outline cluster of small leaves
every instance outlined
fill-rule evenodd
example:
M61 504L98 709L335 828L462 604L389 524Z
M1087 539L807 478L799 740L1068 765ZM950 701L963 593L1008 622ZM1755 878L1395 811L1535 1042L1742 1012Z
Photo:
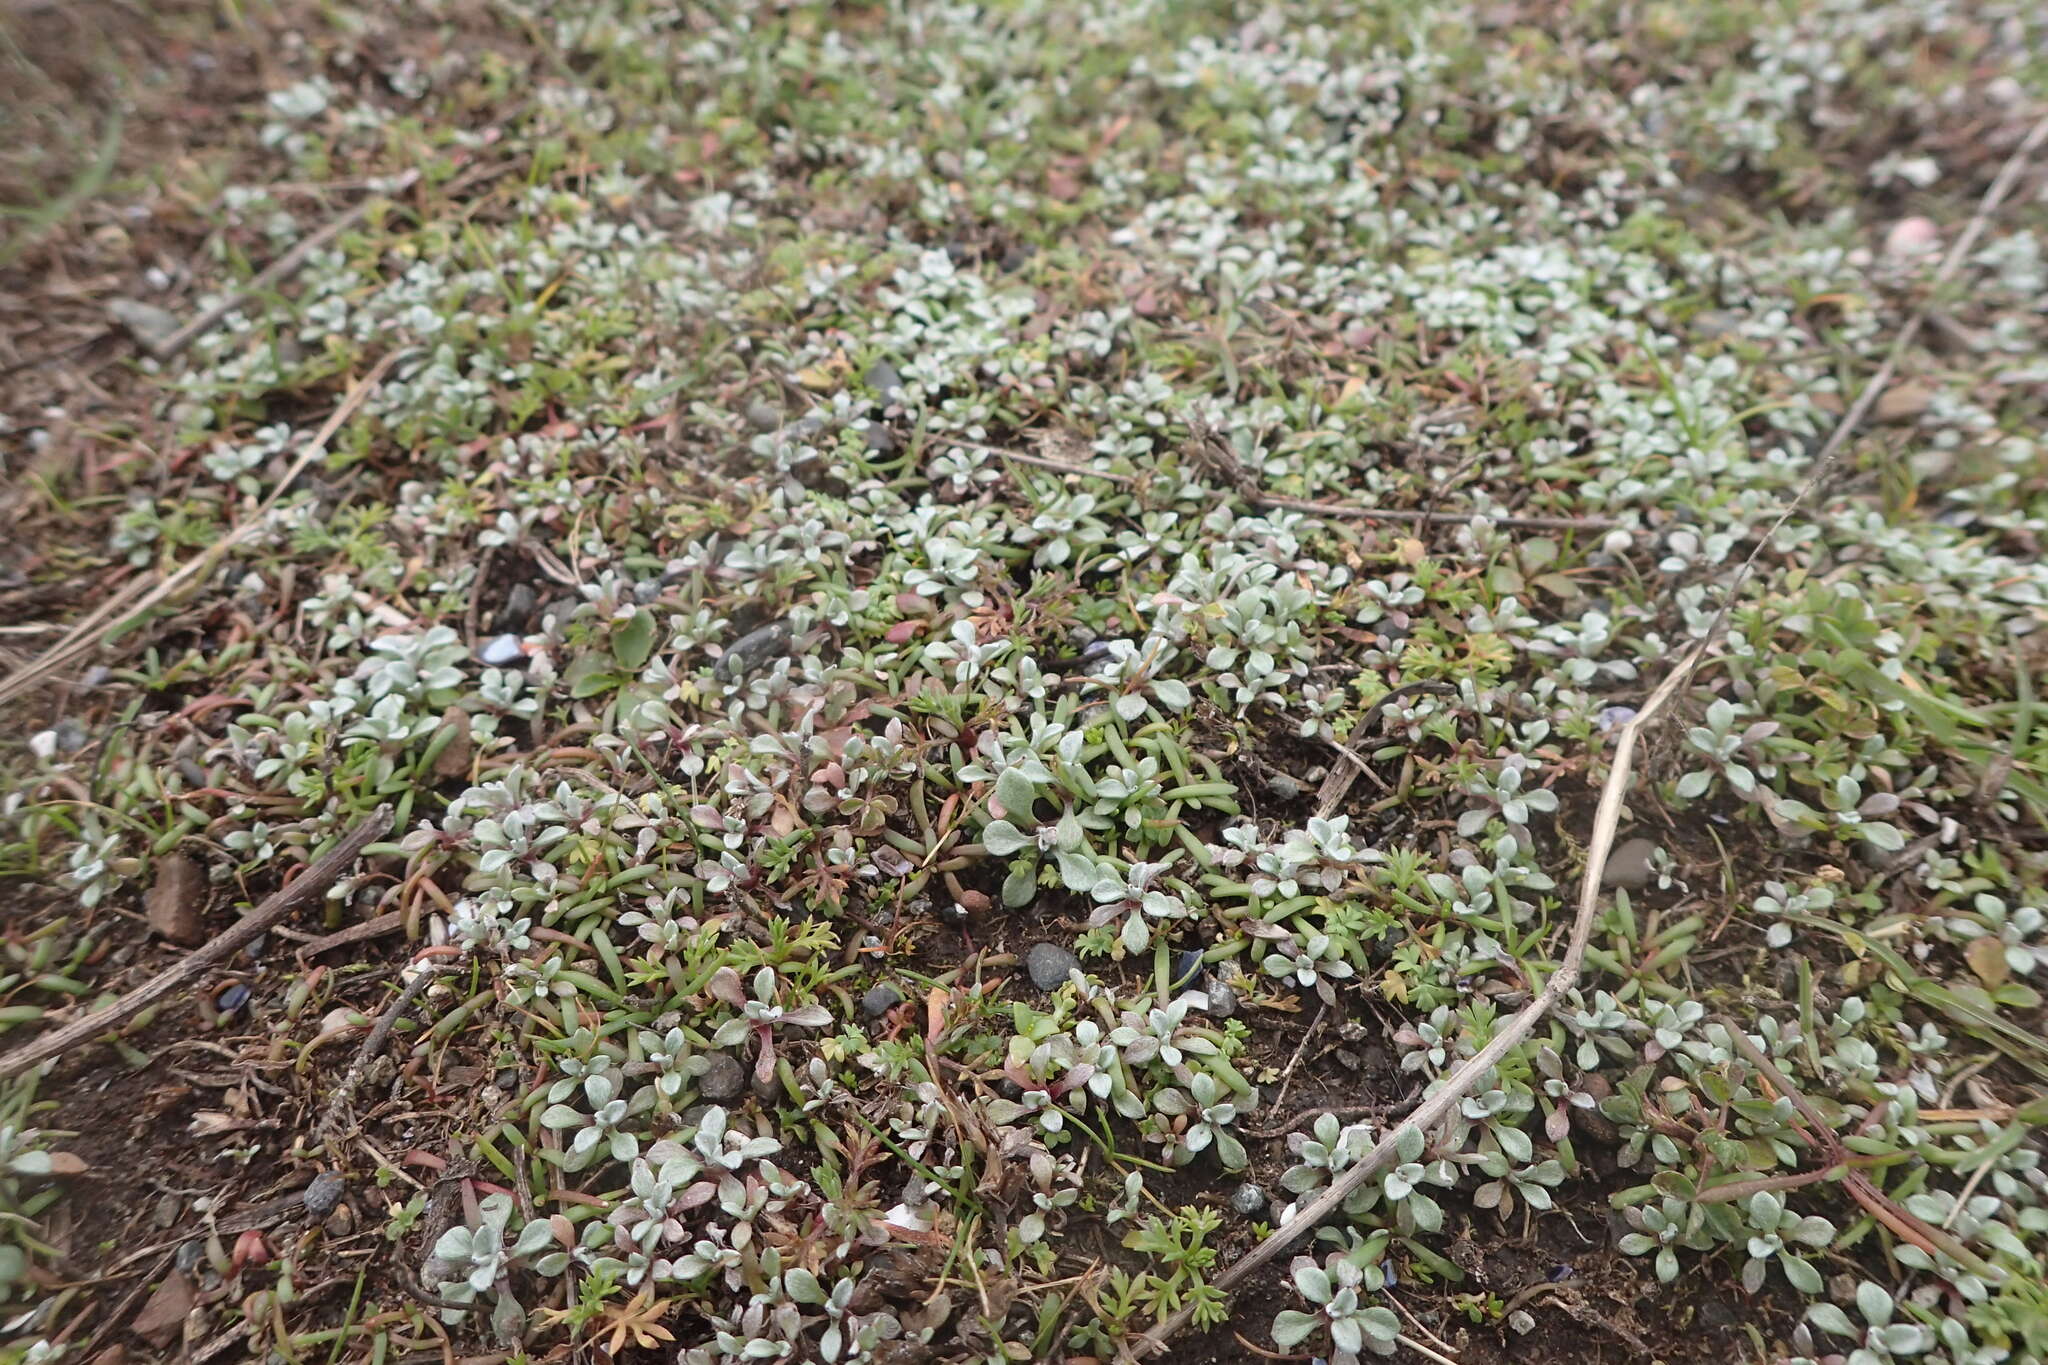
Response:
M428 992L427 1047L537 1079L499 1104L475 1149L512 1190L557 1190L554 1212L493 1192L416 1254L447 1318L519 1345L552 1330L675 1348L687 1362L867 1358L901 1338L991 1360L1098 1353L1181 1307L1219 1322L1215 1200L1139 1214L1148 1170L1220 1178L1254 1164L1245 1129L1310 1019L1384 1019L1401 1083L1437 1087L1556 969L1583 810L1644 682L1712 630L1751 545L1763 553L1630 809L1661 847L1603 903L1582 989L1345 1204L1346 1228L1297 1261L1273 1340L1345 1361L1394 1349L1401 1324L1376 1298L1398 1256L1444 1272L1434 1241L1588 1195L1588 1140L1617 1149L1627 1252L1664 1282L1720 1256L1753 1292L1778 1278L1812 1302L1808 1327L1860 1356L2002 1360L2046 1228L2032 1110L1924 1120L1976 1074L1949 1043L1963 1033L2040 1072L2026 1028L2048 952L2048 763L2026 661L2048 613L2038 412L2023 395L2044 336L2040 217L1993 228L1968 266L1970 353L2001 358L1982 393L1936 374L1902 470L1774 522L1928 264L1845 213L1801 214L1751 241L1710 240L1692 206L1699 163L1810 194L1982 180L1898 107L1899 72L2035 83L2042 16L1996 5L1968 27L1912 5L1657 9L1617 63L1594 11L1477 42L1465 11L1086 2L1052 29L949 6L668 20L636 3L567 16L514 0L502 37L557 54L516 81L489 42L426 64L348 45L348 62L292 56L253 125L270 173L219 196L221 269L298 235L281 182L455 178L459 159L512 155L525 173L367 218L310 253L286 300L252 296L160 375L183 483L132 461L107 555L166 568L283 492L217 580L214 620L110 676L139 715L90 743L39 735L5 804L9 870L61 881L87 910L126 896L172 851L204 853L223 888L309 857L379 804L399 817L374 871L334 889L336 918L393 914L471 971ZM396 352L322 471L349 490L274 488L306 433L274 416ZM1871 1285L1834 1304L1821 1270L1855 1235L1966 1306L1961 1325ZM1308 1198L1360 1162L1388 1125L1323 1118L1292 1138L1282 1189ZM1843 1176L1882 1182L1954 1244L1850 1228ZM1063 1228L1093 1214L1132 1225L1100 1283L1063 1252ZM1470 514L1407 528L1315 513L1328 501ZM1041 939L1080 962L1051 992L1026 982L1026 948ZM1763 1079L1719 1017L1725 1011L1824 1118ZM1848 129L1905 123L1908 149L1862 156ZM887 1260L930 1251L918 1294L892 1291Z

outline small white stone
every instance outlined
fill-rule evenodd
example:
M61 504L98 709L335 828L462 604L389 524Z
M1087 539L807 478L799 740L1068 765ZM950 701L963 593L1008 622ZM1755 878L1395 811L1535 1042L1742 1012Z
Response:
M520 636L507 633L496 637L486 643L479 652L480 661L494 667L506 667L523 660L524 654Z
M1885 238L1884 253L1887 258L1896 260L1922 255L1934 249L1938 243L1939 231L1936 225L1927 217L1915 216L1902 219L1892 226Z

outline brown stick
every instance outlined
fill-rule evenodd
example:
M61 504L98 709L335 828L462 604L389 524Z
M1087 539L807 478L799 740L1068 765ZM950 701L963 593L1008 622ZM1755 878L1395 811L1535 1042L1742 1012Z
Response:
M1318 502L1274 495L1256 494L1250 499L1261 506L1292 510L1338 518L1420 524L1465 525L1482 516L1495 526L1513 529L1567 531L1604 531L1624 528L1620 522L1610 518L1501 514L1479 511L1437 511L1373 508Z
M1250 492L1247 500L1264 507L1296 510L1330 517L1421 524L1464 524L1484 515L1496 526L1536 530L1608 530L1620 528L1621 523L1612 519L1553 516L1524 516L1486 513L1385 509L1319 502ZM1060 473L1094 478L1125 486L1137 482L1132 476L1100 470L1084 465L947 436L936 437L941 444L990 454L1015 462Z
M210 331L249 297L293 275L313 252L362 219L374 201L374 197L364 199L294 245L243 285L157 343L143 343L146 350L159 361L174 358L201 336ZM398 188L403 190L417 178L417 172L410 172Z
M1632 767L1634 745L1641 730L1690 678L1729 615L1736 596L1775 533L1816 490L1851 431L1867 415L1910 337L1919 331L1926 309L1911 317L1872 380L1859 395L1816 457L1813 473L1736 572L1715 621L1643 707L1617 734L1613 763L1597 808L1577 912L1563 960L1542 991L1478 1054L1449 1075L1409 1119L1391 1131L1359 1164L1346 1170L1329 1189L1214 1280L1217 1287L1228 1290L1300 1239L1393 1158L1400 1138L1412 1130L1424 1132L1438 1124L1500 1058L1526 1038L1579 976ZM2048 117L2043 117L2010 156L1934 277L1937 286L1953 275L2035 150L2048 140ZM1916 1241L1927 1240L1924 1222L1907 1233L1887 1215L1902 1214L1859 1172L1847 1171L1843 1181L1850 1194L1895 1232ZM1132 1346L1137 1359L1156 1351L1194 1316L1189 1306L1161 1321ZM1984 1264L1964 1248L1965 1264Z
M32 689L44 677L89 652L119 622L156 606L194 578L210 569L228 550L247 539L265 524L265 517L312 462L326 453L327 442L364 402L402 352L394 351L384 357L351 388L254 515L137 598L136 594L150 582L146 575L130 582L31 663L0 680L0 704Z
M1611 770L1602 788L1575 918L1560 966L1534 999L1506 1023L1485 1048L1446 1077L1436 1092L1424 1100L1406 1120L1394 1128L1357 1164L1344 1171L1331 1187L1301 1209L1294 1220L1268 1237L1213 1281L1218 1288L1228 1290L1284 1251L1339 1208L1350 1195L1395 1159L1402 1139L1412 1133L1425 1133L1440 1124L1500 1060L1532 1033L1537 1024L1576 984L1601 899L1601 884L1632 773L1634 749L1639 735L1691 677L1711 641L1700 641L1617 734ZM1140 1359L1159 1348L1194 1316L1190 1306L1165 1318L1135 1344L1132 1353Z
M1853 1158L1839 1137L1787 1076L1758 1048L1732 1018L1716 1016L1737 1050L1779 1094L1789 1100L1805 1125L1807 1135L1827 1161L1830 1173L1840 1171L1843 1188L1868 1212L1903 1240L1914 1244L1931 1257L1941 1252L1993 1283L2003 1282L2004 1272L1984 1261L1948 1232L1928 1224L1900 1206L1850 1164Z
M367 1068L380 1052L399 1020L411 1004L435 978L436 973L423 963L416 965L416 974L382 1013L361 1045L341 1083L336 1089L318 1130L320 1142L331 1145L335 1134Z
M392 808L384 805L341 837L335 847L306 867L304 871L231 928L109 1006L65 1025L0 1058L0 1079L12 1078L105 1034L203 974L211 966L227 958L294 912L318 898L347 870L365 847L382 836L391 826Z

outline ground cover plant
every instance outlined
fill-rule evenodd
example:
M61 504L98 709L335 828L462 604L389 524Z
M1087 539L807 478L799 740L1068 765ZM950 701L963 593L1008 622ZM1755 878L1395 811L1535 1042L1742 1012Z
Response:
M7 17L16 139L0 160L6 542L0 549L0 895L0 1361L985 1361L1134 1359L1173 1326L1173 1360L2025 1362L2046 1357L2048 735L2035 680L2047 653L2048 155L2048 16L2029 4L680 4L437 0L412 6L26 6ZM1691 650L1700 660L1641 734L1579 979L1438 1124L1401 1126L1559 973L1617 740ZM263 928L140 1012L90 1016L254 914ZM1289 1231L1287 1254L1226 1287L1229 1266ZM1310 1230L1298 1211L1333 1188L1342 1208ZM12 1065L69 1027L80 1045ZM1382 1139L1397 1158L1345 1185Z

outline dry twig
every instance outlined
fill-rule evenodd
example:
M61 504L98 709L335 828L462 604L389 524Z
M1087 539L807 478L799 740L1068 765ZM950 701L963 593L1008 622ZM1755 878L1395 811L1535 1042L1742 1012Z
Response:
M326 454L327 442L364 402L402 352L392 352L355 383L254 514L172 574L150 586L149 576L138 577L66 633L63 639L28 664L0 682L0 704L13 700L53 673L89 653L118 623L148 610L167 599L188 582L210 570L228 550L249 538L264 524L266 515L315 460Z
M1532 1001L1509 1020L1481 1051L1453 1071L1407 1120L1390 1131L1360 1162L1344 1171L1330 1187L1214 1280L1216 1287L1228 1291L1297 1242L1395 1158L1402 1138L1434 1129L1577 983L1600 900L1601 885L1632 774L1635 748L1640 735L1690 679L1719 633L1739 592L1766 546L1823 481L1837 454L1888 383L1898 357L1925 321L1924 306L1908 320L1879 368L1817 454L1813 473L1736 571L1714 623L1616 735L1612 762L1596 812L1573 925L1559 967ZM1953 276L2034 152L2048 139L2048 117L2042 118L2013 152L1933 278L1936 289ZM1844 1171L1843 1184L1871 1214L1904 1239L1950 1252L1954 1239L1902 1213L1857 1171ZM1158 1323L1134 1344L1131 1354L1139 1360L1157 1351L1192 1319L1193 1308L1183 1308ZM1739 1047L1748 1042L1739 1029L1729 1028ZM1745 1052L1754 1063L1761 1057L1751 1046ZM1759 1069L1772 1076L1767 1058ZM1796 1106L1804 1104L1785 1084Z
M415 975L404 986L399 994L378 1018L359 1048L341 1082L335 1089L318 1129L319 1140L324 1144L331 1144L342 1122L345 1111L369 1066L381 1051L402 1015L434 979L436 973L426 962L414 964Z
M294 911L316 900L341 877L364 849L390 829L392 809L384 805L344 835L333 849L307 866L303 872L231 928L104 1009L85 1015L0 1058L0 1080L16 1077L114 1029L244 947Z
M294 245L244 284L155 344L144 342L144 348L159 361L174 358L201 336L210 331L248 298L294 275L312 253L363 218L377 198L373 196L363 199ZM393 191L402 191L418 179L418 171L407 172Z

